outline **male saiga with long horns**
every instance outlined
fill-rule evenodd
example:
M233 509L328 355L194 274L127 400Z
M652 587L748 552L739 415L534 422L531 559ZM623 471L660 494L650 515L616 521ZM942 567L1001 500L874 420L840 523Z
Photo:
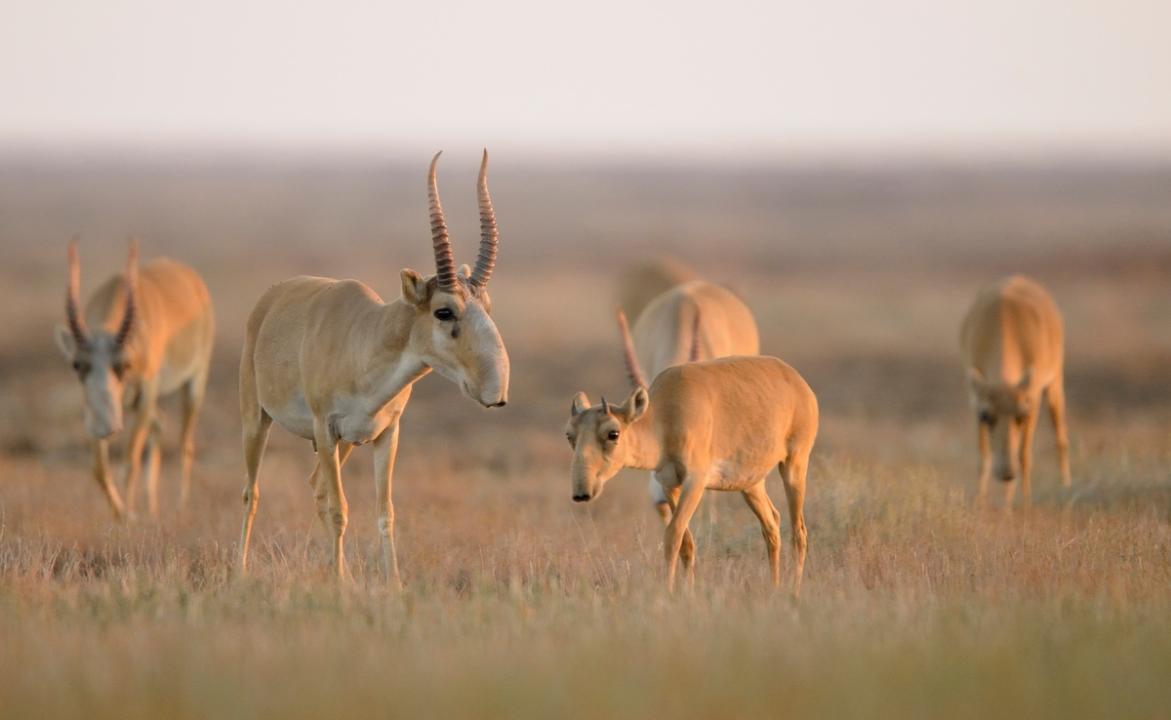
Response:
M481 238L475 269L457 268L437 189L436 170L438 152L431 163L427 184L436 274L425 277L410 269L401 270L401 299L387 303L360 281L301 276L279 283L263 295L249 318L240 369L240 395L247 480L243 495L245 510L239 552L239 569L246 570L250 536L259 498L258 472L272 421L314 443L318 462L312 478L319 516L331 540L334 570L340 578L345 574L343 536L348 520L348 507L341 480L341 470L353 447L372 442L384 573L398 586L400 582L393 530L392 475L398 443L399 423L414 383L433 370L459 386L465 395L486 408L501 407L508 401L509 358L499 332L490 315L492 307L487 288L497 257L498 231L487 182L487 154L485 150L478 183Z

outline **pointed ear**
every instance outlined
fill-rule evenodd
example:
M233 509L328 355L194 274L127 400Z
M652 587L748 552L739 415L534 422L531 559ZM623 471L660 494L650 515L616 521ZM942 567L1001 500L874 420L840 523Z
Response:
M633 391L624 405L625 418L628 423L632 423L642 417L649 407L649 395L646 388L640 386Z
M415 306L419 306L425 303L427 299L427 284L424 278L420 274L413 270L409 269L403 269L400 274L402 285L402 295L405 301Z
M1032 379L1032 368L1026 368L1023 372L1017 386L1018 391L1025 391L1029 389Z
M466 280L470 279L471 273L471 269L469 265L465 263L461 265L458 269L457 273L462 279Z
M571 416L576 417L591 407L589 399L584 392L578 392L573 398L571 406Z
M77 343L70 330L63 325L59 324L54 327L54 336L57 345L67 361L72 361L76 355L77 349Z

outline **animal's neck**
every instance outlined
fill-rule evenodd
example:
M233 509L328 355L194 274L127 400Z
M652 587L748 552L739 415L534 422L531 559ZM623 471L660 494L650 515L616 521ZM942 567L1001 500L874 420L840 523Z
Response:
M627 427L625 434L629 449L626 466L637 469L652 470L657 468L660 463L661 455L661 444L658 437L653 420L653 406L641 417Z
M151 351L151 344L147 340L149 333L148 324L150 320L143 308L142 288L139 289L136 316L133 327L120 350L121 357L130 363L133 375L137 376L146 365L155 365L148 356ZM117 335L125 317L126 307L126 295L122 288L103 310L98 303L96 308L91 304L89 314L90 328L95 328L98 333L108 337L111 343Z
M363 394L367 399L372 413L383 407L409 386L427 374L431 370L416 353L410 350L410 338L415 312L407 303L400 299L381 307L373 317L376 327L372 328L371 336L377 338L376 345L373 351L368 376L369 386Z

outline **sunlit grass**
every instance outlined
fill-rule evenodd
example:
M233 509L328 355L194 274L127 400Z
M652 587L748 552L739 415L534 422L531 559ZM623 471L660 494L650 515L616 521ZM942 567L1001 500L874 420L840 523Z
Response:
M972 513L963 486L928 466L884 466L833 455L820 460L810 506L811 550L804 595L797 603L768 587L762 541L746 509L722 503L716 523L700 527L701 563L695 589L672 597L662 592L657 527L650 515L626 506L517 515L504 495L480 508L455 508L449 517L414 518L401 533L408 589L399 595L381 584L371 534L359 532L351 544L353 579L339 587L328 579L315 529L261 538L252 575L233 578L231 544L200 543L192 533L151 528L109 529L68 545L28 528L7 528L0 544L0 695L12 716L59 713L106 717L299 717L369 713L394 716L585 717L834 715L1154 717L1166 713L1171 692L1171 532L1167 491L1135 478L1107 477L1107 465L1136 461L1130 452L1087 469L1099 478L1073 499L1053 489L1030 511ZM631 477L610 501L620 505L638 498L642 480Z

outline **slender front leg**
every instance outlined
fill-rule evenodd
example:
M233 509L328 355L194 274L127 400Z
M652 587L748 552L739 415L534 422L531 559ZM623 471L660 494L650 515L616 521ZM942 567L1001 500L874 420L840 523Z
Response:
M94 477L103 491L114 513L116 520L120 522L125 520L125 507L117 488L112 481L110 475L108 455L108 443L105 439L93 442L93 473Z
M1026 508L1031 506L1031 476L1033 452L1033 440L1040 413L1038 407L1034 407L1024 421L1021 435L1020 460L1022 492L1023 496L1022 501Z
M316 422L315 435L322 483L326 490L330 523L333 534L333 561L335 573L339 580L345 578L344 534L348 521L348 506L342 485L341 470L337 439L334 435L327 420L320 419Z
M184 511L189 497L191 478L195 449L195 436L196 422L203 402L208 374L204 372L188 381L181 392L182 408L182 418L180 448L181 474L179 498L179 510Z
M394 537L394 510L392 496L393 471L396 458L399 432L399 422L397 417L374 442L374 479L377 505L379 512L378 524L381 538L382 568L384 577L397 588L401 589L402 585L400 576Z
M763 536L766 544L771 573L772 584L776 587L780 586L781 552L779 513L768 494L766 488L764 480L741 494L760 522Z
M707 475L706 470L697 473L689 469L680 490L679 499L670 522L665 529L664 549L667 568L667 586L669 592L674 592L676 567L679 557L683 538L687 531L689 522L698 506L704 492Z
M689 582L694 581L696 558L696 545L692 533L689 528L685 528L680 549L680 557ZM671 515L673 515L678 504L681 492L681 486L673 488L670 492L664 491L665 503L667 511L666 524L670 523Z
M157 395L157 383L143 380L141 386L134 422L131 428L124 460L124 484L126 495L126 509L128 517L133 519L138 492L138 487L145 444L155 418Z
M328 492L326 483L322 481L321 463L317 462L309 479L310 485L313 490L318 516L327 537L332 541L333 529L329 516ZM343 470L349 456L355 447L353 443L340 442L338 446L339 466Z
M159 515L158 494L158 479L161 460L162 430L161 425L157 419L152 424L148 437L145 452L147 504L150 515L157 520Z
M1001 484L1004 486L1002 504L1002 509L1005 515L1012 515L1014 499L1017 491L1018 482L1014 481L1008 481Z
M978 445L980 458L978 488L976 498L978 507L985 507L988 487L991 475L992 463L992 458L990 442L990 428L983 422L978 422Z
M249 409L244 415L243 441L247 478L243 494L243 501L246 507L242 525L238 564L239 571L244 574L247 570L247 562L250 538L259 500L259 490L258 483L260 467L272 421L271 417L258 405Z
M673 505L653 472L651 472L648 490L653 504L664 525L670 522L673 511Z
M1069 444L1066 417L1066 407L1063 383L1063 378L1060 373L1057 378L1047 391L1047 402L1056 437L1056 448L1062 483L1065 488L1070 488L1072 484L1069 457Z

